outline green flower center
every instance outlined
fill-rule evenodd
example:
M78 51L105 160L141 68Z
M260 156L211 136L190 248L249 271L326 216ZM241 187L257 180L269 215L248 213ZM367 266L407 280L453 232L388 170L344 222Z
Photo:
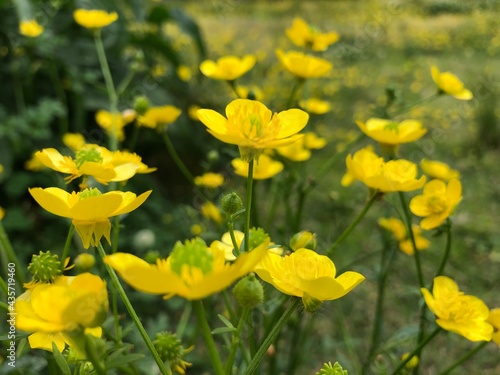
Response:
M249 237L249 249L253 249L257 247L265 241L269 236L262 228L255 228L255 227L250 230Z
M96 188L87 188L80 192L79 195L79 199L85 199L91 197L99 196L103 194Z
M395 122L390 122L384 126L383 130L393 132L397 134L399 134L399 124Z
M211 272L213 267L213 255L209 252L206 244L202 239L198 237L192 240L186 240L183 245L179 240L175 245L173 251L169 257L170 261L170 268L181 277L183 265L186 265L190 267L200 269L204 275L205 275Z
M49 251L45 252L40 251L38 255L33 255L31 262L28 267L29 272L33 275L33 280L37 282L48 283L52 282L58 276L62 274L60 261L58 255L53 254Z
M89 148L91 149L84 149L77 151L76 156L75 162L78 168L79 168L86 162L93 162L100 163L104 160L103 159L100 153L94 148Z
M445 211L447 207L447 205L446 201L443 197L435 195L428 198L428 206L431 211L436 214L439 214Z

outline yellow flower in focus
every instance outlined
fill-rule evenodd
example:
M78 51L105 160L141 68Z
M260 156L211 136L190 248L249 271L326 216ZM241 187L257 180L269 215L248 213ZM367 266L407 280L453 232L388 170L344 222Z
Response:
M114 133L119 142L124 140L124 134L123 130L124 126L128 124L136 118L128 115L126 118L123 114L118 112L113 114L107 111L103 110L98 110L95 115L95 119L98 125L102 128L110 135Z
M445 276L439 276L434 279L432 295L426 288L420 288L428 307L436 316L436 322L441 328L461 335L473 342L480 341L490 341L492 337L493 327L487 321L489 314L489 310L482 300L472 295L466 295L460 291L456 283L451 279Z
M62 140L64 145L65 145L75 152L83 148L86 144L86 143L85 139L83 135L79 133L66 133L65 135L64 133Z
M312 99L304 100L300 100L299 103L300 107L302 108L309 113L316 114L324 114L330 111L331 110L331 106L329 102L325 101L315 98L310 98Z
M389 230L394 236L399 243L399 247L401 251L408 255L414 255L414 250L413 245L410 238L407 235L406 227L402 221L396 218L380 218L378 221L379 225L385 229ZM412 225L412 229L415 242L417 250L423 250L429 248L430 242L425 238L421 234L421 228L417 225Z
M410 210L417 216L424 217L420 224L421 228L425 230L429 230L437 227L445 221L451 214L462 198L462 187L460 181L456 179L452 179L447 184L440 180L432 180L425 185L423 189L423 194L413 197L410 203Z
M201 72L208 78L220 80L233 81L240 77L253 68L256 62L255 56L251 55L247 55L242 58L234 56L223 56L216 61L208 60L203 61L200 65Z
M201 205L201 212L204 217L215 222L215 223L219 224L223 222L223 217L219 209L216 205L209 201L206 202Z
M31 348L39 348L52 351L52 341L62 353L66 343L72 346L76 344L76 349L82 351L75 339L75 332L85 329L85 333L90 333L100 338L101 332L100 325L104 322L108 309L108 297L105 281L95 275L88 273L83 273L77 276L61 276L55 279L54 283L37 284L18 297L15 302L16 320L16 329L32 333L28 338Z
M195 185L200 186L211 188L216 188L222 186L224 183L224 176L219 173L215 173L209 172L199 176L195 177L194 180Z
M436 66L432 66L431 70L431 74L434 81L438 87L440 93L448 94L460 100L469 100L473 98L472 92L464 87L464 85L457 76L456 76L450 72L440 72Z
M283 163L280 162L273 159L267 155L264 154L260 156L258 161L253 164L253 178L257 180L268 179L273 177L282 171L284 167ZM248 177L249 163L242 159L236 158L238 159L233 159L231 163L233 167L236 174L243 177Z
M76 9L73 14L75 21L80 25L86 28L91 29L99 29L103 27L107 26L114 22L118 19L118 14L115 12L108 13L108 12L102 10L98 10Z
M494 331L492 335L492 339L496 344L500 346L500 308L490 310L488 318L488 322L493 326L494 330Z
M44 29L44 27L39 24L36 20L23 20L22 22L21 20L19 27L19 31L22 35L33 38L37 37L43 33Z
M139 125L155 129L160 129L161 125L167 125L175 122L182 112L179 108L171 105L165 105L167 106L155 107L150 107L144 115L138 117L138 121Z
M203 240L197 238L182 244L179 240L167 259L158 259L156 265L152 265L138 257L127 253L117 253L106 257L104 261L119 273L126 283L140 291L153 294L162 294L166 299L176 295L191 300L198 300L223 290L230 286L234 281L254 270L256 265L267 252L269 238L252 251L243 253L233 263L226 263L225 252L217 247L207 247Z
M356 272L348 271L336 277L336 269L334 263L326 256L318 254L314 251L303 248L283 257L270 252L262 259L255 271L264 281L271 284L282 293L298 297L301 297L306 308L316 306L318 301L321 302L340 298L348 293L365 279L362 275Z
M179 65L176 71L178 78L185 82L189 82L190 81L192 77L192 73L190 68L188 66L184 65Z
M339 36L337 32L320 33L314 28L310 26L301 18L295 18L291 27L286 30L286 34L291 41L296 45L300 47L310 48L314 51L325 51L330 45L335 43L339 40Z
M28 191L42 208L55 215L72 219L72 222L81 238L85 248L92 246L97 246L103 236L104 236L109 244L111 244L110 236L111 224L108 218L127 213L132 211L139 207L147 198L150 194L151 190L144 193L139 196L131 192L111 191L103 194L97 189L86 189L81 192L77 192L70 193L58 188L32 188Z
M461 176L458 170L452 169L446 164L442 162L438 161L434 161L423 159L420 163L420 167L424 173L432 178L448 181L452 179L457 179Z
M294 51L284 52L279 49L276 52L278 58L282 65L291 73L297 77L305 79L310 78L317 78L326 76L334 66L326 60L313 56Z
M265 148L274 148L284 146L292 143L304 136L297 133L305 127L309 118L307 113L298 109L291 109L274 114L263 104L257 101L245 99L236 99L226 106L226 118L211 109L201 109L197 112L200 121L208 128L208 132L218 139L226 143L238 145L240 152L241 158L247 161L258 158Z
M381 144L394 146L400 144L413 142L421 138L427 131L422 125L420 121L414 120L405 120L399 123L386 119L372 118L365 123L358 121L356 123L363 133Z
M384 162L383 158L378 156L373 150L373 146L368 146L359 150L352 156L349 154L346 158L347 171L341 181L341 185L345 187L351 185L356 180L362 181L367 176L377 175L380 171Z

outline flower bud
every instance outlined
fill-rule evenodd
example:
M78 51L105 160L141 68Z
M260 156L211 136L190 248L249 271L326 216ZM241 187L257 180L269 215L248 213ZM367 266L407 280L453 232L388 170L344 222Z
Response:
M86 272L90 270L95 264L95 259L94 255L87 253L83 253L79 255L78 255L74 262L75 264L76 269L81 272Z
M148 98L144 96L139 96L135 98L133 107L136 112L140 115L144 115L148 110L150 106L150 103Z
M324 364L320 371L315 374L318 375L348 375L348 374L347 370L343 370L342 366L337 362L335 362L332 366L331 362L327 362L329 363L324 363Z
M30 263L28 267L29 272L33 275L33 281L38 282L44 283L48 283L52 282L58 276L62 274L61 265L58 255L53 254L49 251L45 252L40 251L38 255L33 255Z
M223 196L221 200L221 207L224 212L228 215L232 215L242 209L243 205L243 203L241 199L238 195L237 193L233 192Z
M253 308L263 302L264 296L264 292L262 284L256 279L255 274L251 273L243 278L237 283L233 289L233 293L237 301L241 307L249 309Z
M311 250L315 250L317 246L316 234L312 233L308 231L302 231L297 233L291 238L290 243L290 248L295 251L301 248L305 248Z
M152 264L156 264L157 259L161 258L160 257L160 255L159 251L154 250L150 250L152 251L149 251L145 254L144 259L147 263Z
M169 364L171 369L177 372L181 373L185 373L184 370L191 364L183 360L184 355L192 349L184 349L182 345L181 341L174 333L166 332L161 332L156 334L156 338L153 343L161 359L167 364Z

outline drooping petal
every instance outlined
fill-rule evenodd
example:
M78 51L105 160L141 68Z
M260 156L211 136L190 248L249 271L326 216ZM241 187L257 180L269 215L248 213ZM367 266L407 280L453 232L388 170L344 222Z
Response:
M66 343L62 334L58 332L58 333L35 332L28 337L28 341L32 349L41 349L46 350L52 352L52 344L53 342L61 353L65 349Z

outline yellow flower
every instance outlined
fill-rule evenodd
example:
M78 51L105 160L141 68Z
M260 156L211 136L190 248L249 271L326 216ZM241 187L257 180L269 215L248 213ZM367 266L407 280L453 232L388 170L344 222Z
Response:
M386 119L372 118L365 123L358 121L356 122L363 133L381 144L394 146L400 144L413 142L421 138L427 131L422 125L420 121L414 120L405 120L399 123Z
M492 309L489 314L488 321L493 327L494 331L492 335L492 339L496 344L500 346L500 308L495 308L497 309Z
M0 222L5 216L5 211L1 206L0 209Z
M175 122L182 112L179 108L171 105L168 105L160 107L150 107L144 115L138 117L138 121L139 125L155 129L159 129L160 125L166 125Z
M337 32L320 33L314 28L310 26L301 18L295 18L291 28L286 29L286 34L293 43L298 46L312 49L314 51L325 51L330 45L335 43L339 40L339 36Z
M204 217L210 220L213 220L214 222L219 224L223 222L223 218L221 213L218 207L208 200L207 202L203 203L201 207L201 212Z
M64 133L62 140L64 145L65 145L75 152L83 148L86 144L86 143L85 139L83 135L79 133L66 133L65 135Z
M321 255L309 249L302 248L284 257L270 252L262 259L255 271L264 281L271 284L277 289L283 293L297 297L301 297L306 308L318 305L314 302L338 299L345 295L364 280L364 276L356 272L348 271L336 277L336 269L334 264L327 256Z
M135 117L127 116L126 118L123 114L118 112L113 114L107 111L103 110L96 111L95 119L98 125L106 131L110 135L115 134L118 141L124 141L124 134L123 129L125 125L126 125L135 119Z
M440 93L448 94L460 100L469 100L473 98L472 92L465 88L463 83L455 75L450 72L440 72L436 66L432 66L431 71L432 77L434 81L438 87Z
M313 56L294 51L290 51L286 53L279 49L276 52L278 58L281 63L289 72L298 77L303 79L310 78L317 78L326 76L333 67L331 63L326 60Z
M253 164L253 178L257 180L266 179L272 178L283 170L284 166L281 162L274 160L270 157L264 154L260 156L258 161ZM236 174L243 177L248 177L249 163L242 159L236 158L238 159L233 159L231 163L233 167Z
M218 139L226 143L238 145L242 159L246 160L257 159L265 148L274 148L291 144L304 136L297 133L305 127L309 117L307 113L298 109L291 109L274 114L263 104L257 101L245 99L236 99L227 105L226 110L227 119L215 111L208 109L199 109L198 114L199 119L208 129L209 133Z
M320 137L313 132L307 132L304 134L303 143L305 148L310 149L320 149L326 146L327 142L326 138Z
M222 174L209 172L202 175L194 178L194 181L197 186L202 186L210 188L216 188L222 186L224 182L224 177Z
M62 353L66 343L73 345L78 343L74 340L78 334L82 334L83 330L96 336L100 337L101 333L100 325L104 322L108 308L108 297L105 281L95 275L88 273L83 273L77 276L61 276L55 279L54 283L37 284L16 299L15 310L17 314L16 321L16 329L32 333L28 338L31 348L39 348L52 351L52 341L57 347Z
M198 238L184 243L177 242L168 259L158 259L156 265L149 264L140 258L128 253L117 253L106 257L104 261L118 272L125 282L139 291L155 294L163 294L165 299L176 295L191 300L201 299L210 295L224 290L239 278L253 271L256 265L267 252L269 238L252 251L243 253L233 263L226 263L225 252L217 247L207 247L204 241Z
M490 341L492 337L493 327L487 321L489 314L489 310L482 300L472 295L466 295L460 291L456 283L451 279L445 276L439 276L434 279L433 290L432 294L425 288L420 288L428 307L436 316L436 322L441 328L461 335L471 341Z
M298 162L303 161L310 159L311 155L311 151L304 147L303 139L286 146L279 147L276 150L280 155L292 161Z
M423 159L420 164L420 166L424 173L433 178L448 181L452 179L457 179L461 176L458 170L452 169L446 164L442 162L438 161L434 161Z
M324 114L330 111L331 107L329 102L325 101L315 98L310 98L312 99L304 100L300 100L299 103L300 107L301 107L309 113L316 114Z
M419 359L418 356L414 356L406 363L405 367L408 369L412 369L415 368L418 364L419 363ZM403 361L407 359L410 353L406 353L402 355L401 360Z
M340 182L343 187L351 185L356 180L363 181L364 177L377 174L381 169L384 162L383 158L374 153L372 145L371 145L359 150L352 156L349 154L346 159L347 171Z
M190 119L197 121L199 121L197 111L202 108L201 107L197 105L192 105L188 107L188 115Z
M150 194L151 190L144 193L139 196L131 192L111 191L102 195L98 189L86 189L80 193L73 192L71 194L59 188L30 188L29 192L41 207L53 214L72 219L72 222L81 238L85 248L92 246L97 246L103 236L104 236L109 244L111 244L110 237L111 224L108 218L127 213L132 211L139 207L147 198Z
M190 81L192 77L192 73L190 68L188 66L184 65L179 65L177 68L176 72L178 77L183 81L185 82L189 82Z
M44 29L44 27L39 24L36 20L23 20L22 22L21 20L19 27L19 31L22 35L33 38L37 37L43 33Z
M253 68L256 62L255 56L251 55L247 55L242 58L234 56L223 56L216 61L208 60L203 61L200 65L201 72L207 77L212 79L232 81L235 80L243 75Z
M210 245L210 247L215 247L220 249L224 251L225 255L225 259L228 261L233 261L237 259L234 253L233 254L234 248L230 233L226 231L222 236L220 241L218 240L213 241ZM244 233L238 230L233 231L238 248L240 248L244 237Z
M429 230L437 227L449 217L462 198L462 187L460 181L456 179L452 179L447 184L440 180L432 180L425 185L423 189L423 194L413 197L410 203L410 209L413 214L424 218L420 224L421 228L425 230Z
M406 227L402 221L396 218L380 218L378 221L379 225L385 229L389 230L394 236L399 243L399 247L401 251L408 255L414 255L414 250L413 245L410 238L407 235ZM428 240L421 235L421 231L419 225L412 225L412 229L414 237L417 250L421 250L429 248L430 244Z
M91 29L99 29L103 27L107 26L114 22L118 19L118 14L115 12L108 13L108 12L102 10L98 10L76 9L73 14L75 21L80 25L86 28Z

